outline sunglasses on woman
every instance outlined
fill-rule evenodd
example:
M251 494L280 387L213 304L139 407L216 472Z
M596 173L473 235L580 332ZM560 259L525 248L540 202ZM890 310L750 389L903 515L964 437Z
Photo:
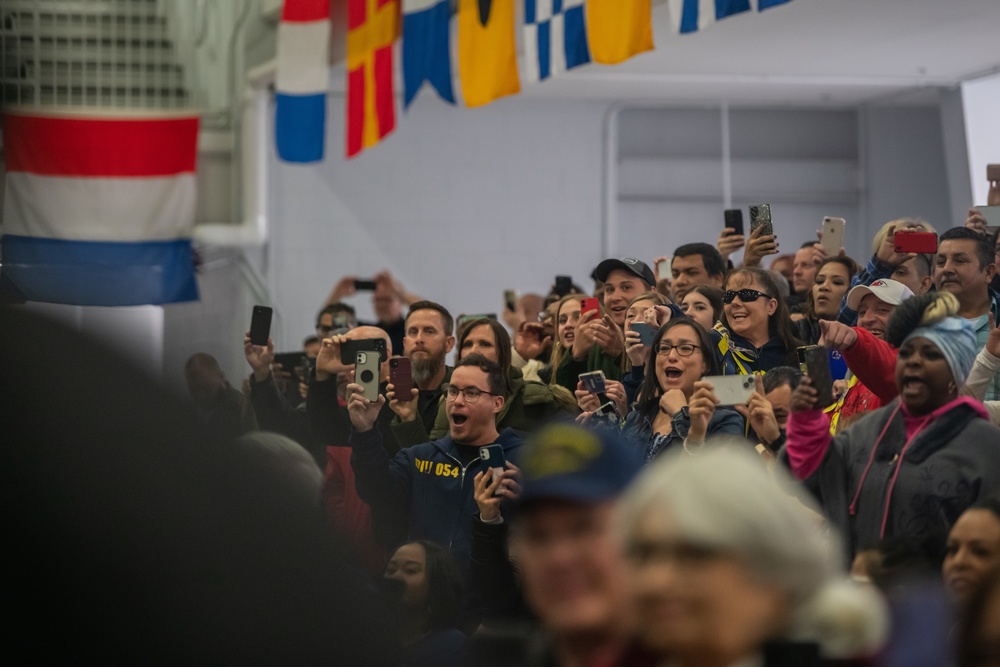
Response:
M723 292L722 301L726 304L731 304L737 296L741 302L746 303L752 302L762 297L767 298L771 298L768 294L752 289L742 289L737 291L727 290Z

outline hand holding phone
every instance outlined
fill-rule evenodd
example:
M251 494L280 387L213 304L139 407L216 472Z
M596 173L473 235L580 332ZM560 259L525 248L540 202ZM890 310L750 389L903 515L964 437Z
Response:
M354 287L355 291L374 291L376 288L376 280L366 280L356 279L354 282Z
M606 391L606 377L602 370L579 374L579 380L587 391L594 394L604 394Z
M833 381L830 364L829 350L824 346L813 346L805 349L804 354L806 369L806 373L812 381L813 388L818 392L816 407L823 409L834 403L833 388Z
M833 257L838 256L843 245L846 222L844 218L827 216L823 218L822 229L821 244L826 252L828 257Z
M712 392L719 401L718 405L726 406L739 405L745 405L755 390L756 386L754 374L728 375L703 377L703 381L712 385Z
M724 221L725 227L733 229L733 234L742 236L744 233L744 225L742 211L741 209L729 209L724 211Z
M414 385L412 377L412 372L411 359L402 355L401 357L393 357L389 360L390 382L393 386L393 390L396 400L400 402L408 402L413 400L412 391Z
M597 314L590 316L590 321L600 317L600 306L599 299L595 297L587 297L581 300L581 316L586 317L589 312L593 311Z
M492 476L492 483L497 485L493 495L500 495L502 488L499 484L503 477L506 464L506 458L501 444L493 444L479 448L480 458L489 469Z
M770 205L768 204L759 204L749 206L750 222L750 229L752 234L758 228L763 228L759 235L770 235L774 234Z
M650 346L652 343L657 331L658 330L651 325L643 322L633 322L630 326L630 330L638 333L640 338L640 343L645 346Z
M346 366L353 364L356 360L356 354L360 351L371 351L378 352L379 361L385 361L388 357L386 342L384 338L380 338L352 339L345 340L340 347L340 355L342 364Z

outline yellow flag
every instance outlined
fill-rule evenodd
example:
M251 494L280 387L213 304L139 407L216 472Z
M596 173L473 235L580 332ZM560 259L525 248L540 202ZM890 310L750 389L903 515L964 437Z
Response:
M463 97L468 107L482 106L500 97L520 92L517 62L515 36L515 0L459 0L458 11L458 38L459 72Z
M614 64L624 61L637 54L654 48L651 12L651 0L586 0L586 17L589 45L593 61L604 64Z

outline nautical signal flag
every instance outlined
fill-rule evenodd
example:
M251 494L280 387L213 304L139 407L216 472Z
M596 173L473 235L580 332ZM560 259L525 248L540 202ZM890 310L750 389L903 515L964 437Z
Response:
M82 305L121 306L170 303L198 299L191 239L195 217L198 116L160 111L104 114L22 112L8 108L2 120L7 173L2 250L3 277L29 301Z
M594 62L605 64L615 64L628 59L637 54L654 49L651 10L651 0L586 0L586 19L591 55Z
M393 76L393 44L399 35L400 21L400 0L348 0L347 67L347 127L346 150L347 157L353 157L366 148L372 147L395 128L395 108Z
M429 82L443 99L454 104L450 55L449 25L451 14L450 0L402 0L403 21L402 34L402 51L404 90L404 106L408 107L425 81Z
M326 104L329 71L330 23L330 0L284 0L277 36L276 103L276 145L279 158L294 162L313 162L323 159L325 138Z
M708 25L728 17L755 9L760 11L792 1L790 0L668 0L668 8L674 30L681 34L694 32L705 29Z
M584 6L586 0L525 0L525 14L524 43L526 78L533 83L580 65L590 62Z
M482 106L500 97L518 93L520 89L516 49L515 22L515 0L458 0L458 37L459 71L463 97L466 105L470 107Z

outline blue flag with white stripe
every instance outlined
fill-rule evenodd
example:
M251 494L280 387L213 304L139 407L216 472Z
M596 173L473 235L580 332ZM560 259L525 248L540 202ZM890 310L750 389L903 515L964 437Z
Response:
M525 78L529 81L541 81L559 73L590 62L591 58L587 41L584 0L525 0L524 50L525 54Z

